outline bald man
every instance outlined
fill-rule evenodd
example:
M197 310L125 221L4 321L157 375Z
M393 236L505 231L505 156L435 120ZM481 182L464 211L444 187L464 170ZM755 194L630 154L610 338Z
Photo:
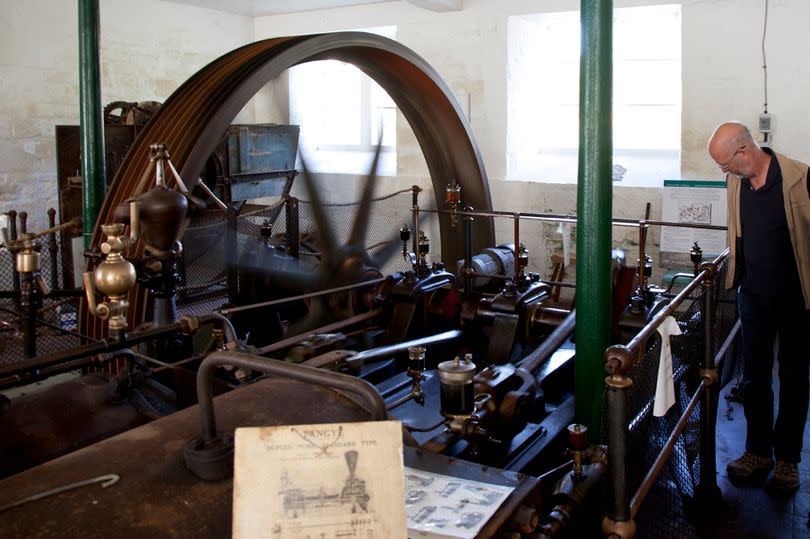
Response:
M792 493L799 489L799 465L809 400L808 366L810 362L810 221L810 192L808 188L808 165L758 145L745 125L735 122L726 122L717 127L708 144L709 155L727 175L729 268L726 283L727 288L739 287L738 306L742 329L743 381L743 401L747 424L746 451L741 457L728 464L727 471L730 478L739 482L754 482L763 480L776 465L770 486L779 492ZM772 378L775 344L778 336L779 413L774 424Z

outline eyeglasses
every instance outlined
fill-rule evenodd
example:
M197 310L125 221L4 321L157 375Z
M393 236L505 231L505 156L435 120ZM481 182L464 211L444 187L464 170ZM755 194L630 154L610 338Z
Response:
M735 150L734 152L726 162L722 164L718 163L720 169L724 171L727 170L730 164L740 150L744 149L747 146L743 145Z

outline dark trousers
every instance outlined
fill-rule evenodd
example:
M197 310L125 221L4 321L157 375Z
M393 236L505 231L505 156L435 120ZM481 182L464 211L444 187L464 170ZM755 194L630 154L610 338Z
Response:
M742 346L744 367L743 378L743 399L747 427L746 450L764 456L774 456L779 460L795 463L800 461L805 423L807 419L810 384L808 380L808 366L810 362L810 311L805 310L801 296L792 301L769 301L740 289L738 301L742 330ZM779 391L778 416L774 425L772 378L775 342L778 335L779 341L778 363Z

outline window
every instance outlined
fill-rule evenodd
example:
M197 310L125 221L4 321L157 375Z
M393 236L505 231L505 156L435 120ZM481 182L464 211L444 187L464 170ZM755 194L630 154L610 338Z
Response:
M299 148L308 165L316 172L351 173L355 174L367 172L374 149L381 136L383 145L378 172L382 175L396 175L396 107L393 101L380 86L356 67L336 60L326 60L302 64L289 69L290 101L290 122L301 126ZM394 38L395 26L362 30Z
M615 8L613 32L613 151L614 178L620 185L661 186L665 178L680 177L681 71L681 5ZM560 183L577 182L580 38L580 17L578 12L560 12L509 17L507 178Z

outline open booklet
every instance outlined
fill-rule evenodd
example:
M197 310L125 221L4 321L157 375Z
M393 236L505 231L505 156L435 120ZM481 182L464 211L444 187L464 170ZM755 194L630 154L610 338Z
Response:
M240 428L236 430L233 509L233 535L234 539L259 538L286 539L330 539L359 538L366 539L443 538L470 539L475 537L513 491L514 487L481 482L403 466L402 430L399 421Z
M388 539L405 538L407 526L402 494L404 490L401 424L396 421L241 428L236 430L235 443L233 518L233 537L237 539L254 538L295 539L328 539L339 538Z

